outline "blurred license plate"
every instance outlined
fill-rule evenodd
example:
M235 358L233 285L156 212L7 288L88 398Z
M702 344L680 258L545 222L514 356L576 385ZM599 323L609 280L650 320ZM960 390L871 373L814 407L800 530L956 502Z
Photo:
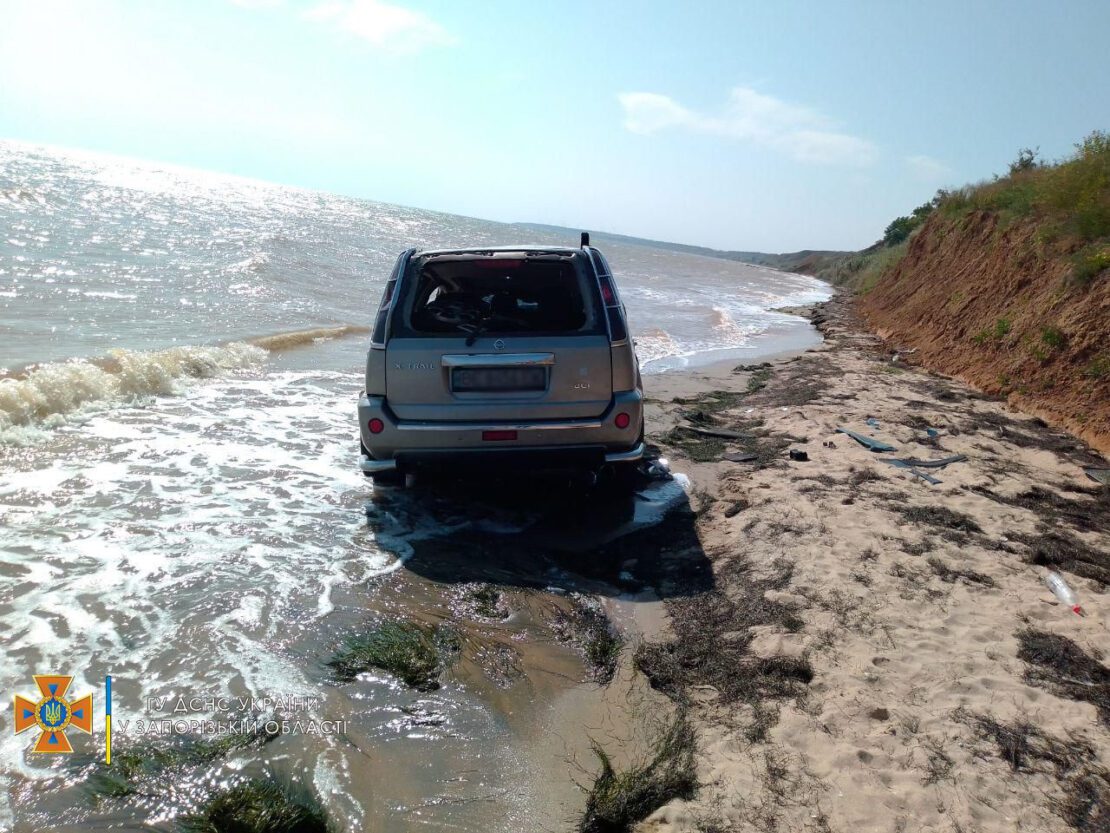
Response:
M543 391L546 387L546 370L542 367L506 367L504 368L454 368L452 376L452 388L456 391Z

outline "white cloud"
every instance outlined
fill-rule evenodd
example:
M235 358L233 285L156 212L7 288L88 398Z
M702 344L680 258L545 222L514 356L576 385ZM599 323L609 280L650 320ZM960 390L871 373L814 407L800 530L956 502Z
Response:
M922 181L931 183L940 182L950 177L953 173L952 169L942 162L926 155L913 155L906 158L906 162L915 176Z
M428 47L449 45L455 42L455 38L443 27L424 13L376 0L327 0L305 11L304 17L312 21L332 25L367 42L384 51L396 54L413 54Z
M625 112L625 128L633 132L646 135L665 128L687 124L695 119L694 114L679 105L667 96L651 93L625 93L617 96Z
M830 120L809 108L791 104L747 87L736 87L731 92L727 103L719 114L709 115L692 111L665 95L640 92L624 93L617 96L624 111L626 129L639 134L650 134L665 129L676 128L753 142L780 150L801 161L816 163L866 165L874 160L878 150L870 141L838 131Z

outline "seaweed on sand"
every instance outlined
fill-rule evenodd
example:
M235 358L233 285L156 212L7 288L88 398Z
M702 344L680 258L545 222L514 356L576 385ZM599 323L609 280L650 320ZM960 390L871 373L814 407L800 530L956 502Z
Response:
M1026 682L1046 689L1060 697L1089 703L1095 707L1102 723L1110 727L1110 670L1069 638L1029 628L1018 633L1019 646L1018 657L1028 665L1025 676Z
M1098 764L1095 748L1078 736L1070 735L1064 740L1046 734L1023 717L1007 724L988 714L979 714L960 708L952 715L956 720L971 726L980 739L993 741L1001 757L1014 773L1045 771L1054 776L1062 792L1062 797L1049 802L1052 810L1071 826L1082 833L1104 833L1110 829L1110 772Z
M1082 532L1096 532L1110 528L1110 488L1070 489L1084 496L1080 498L1070 498L1037 484L1014 496L1004 496L985 487L972 487L974 491L996 502L1033 511L1044 523L1056 526L1066 524Z
M814 673L806 657L777 656L767 658L752 656L748 650L752 637L749 629L758 625L778 625L789 631L798 631L804 624L791 609L764 596L766 590L783 588L790 580L790 565L779 565L780 575L768 580L758 580L746 575L742 581L730 582L730 595L717 588L683 598L668 599L666 605L676 639L668 641L641 643L634 657L635 664L648 678L653 687L681 703L688 701L687 691L694 686L712 686L723 702L746 702L754 704L764 699L797 696L803 693ZM749 569L744 561L738 560L724 568L726 572L743 573Z
M249 732L228 734L212 739L206 738L178 737L172 742L159 745L143 744L114 751L111 766L97 769L88 779L87 788L96 797L123 798L141 793L144 779L152 778L167 770L208 765L241 749L256 748L274 740L279 734L260 723Z
M616 770L608 753L596 741L591 746L602 767L587 795L586 808L579 825L579 833L624 833L661 806L676 798L692 798L698 787L695 762L696 734L684 711L680 710L673 720L651 743L650 756L620 771Z
M614 676L624 640L606 613L604 607L597 600L577 594L572 594L568 597L569 607L557 607L553 621L553 627L559 640L573 643L580 648L587 662L593 680L603 685L608 684Z
M213 796L195 813L184 818L181 827L190 833L328 833L329 827L327 818L321 806L309 796L298 796L269 781L255 779L220 791Z
M989 575L965 568L953 568L940 559L932 556L927 559L927 564L939 579L947 583L954 583L959 580L969 584L974 584L989 587L995 587L995 580Z
M441 627L436 628L409 621L387 620L377 624L364 634L351 638L327 663L339 681L351 681L359 674L373 668L385 671L397 677L410 687L420 691L436 690L439 686L438 677L442 670L444 654L458 650L457 640L449 630Z
M1110 552L1092 548L1074 536L1062 531L1043 527L1038 535L1012 534L1011 538L1026 545L1030 550L1030 562L1037 565L1063 569L1098 582L1103 585L1110 585Z
M908 521L920 526L933 527L940 536L959 543L967 542L971 534L980 534L984 531L970 515L939 505L930 506L908 505L901 503L893 503L889 506Z
M993 741L1000 756L1014 772L1035 771L1041 763L1049 763L1057 774L1066 774L1093 756L1095 751L1089 745L1074 736L1065 742L1050 736L1040 730L1027 719L1019 718L1009 723L1003 722L991 715L971 712L961 707L954 712L953 717L958 721L971 727L980 739Z

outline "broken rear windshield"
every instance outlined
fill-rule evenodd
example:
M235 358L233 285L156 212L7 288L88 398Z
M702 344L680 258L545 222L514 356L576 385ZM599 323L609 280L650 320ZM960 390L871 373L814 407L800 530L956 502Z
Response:
M594 314L596 290L592 291L572 258L564 256L529 257L522 254L518 257L451 256L430 258L421 265L411 304L410 326L418 333L447 333L546 334L591 332L598 327L598 317Z

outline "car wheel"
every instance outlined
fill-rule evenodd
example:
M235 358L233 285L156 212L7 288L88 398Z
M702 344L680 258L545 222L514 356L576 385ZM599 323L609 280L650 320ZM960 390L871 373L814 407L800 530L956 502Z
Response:
M623 491L630 491L636 488L640 483L642 476L639 461L634 462L618 463L609 464L605 479L612 488Z
M395 470L393 471L381 472L368 475L372 479L375 486L381 486L395 488L400 488L406 485L406 477L404 473Z
M623 490L632 490L641 485L643 478L642 460L612 463L607 466L605 480L615 488ZM637 443L642 443L644 439L644 427L642 422Z

